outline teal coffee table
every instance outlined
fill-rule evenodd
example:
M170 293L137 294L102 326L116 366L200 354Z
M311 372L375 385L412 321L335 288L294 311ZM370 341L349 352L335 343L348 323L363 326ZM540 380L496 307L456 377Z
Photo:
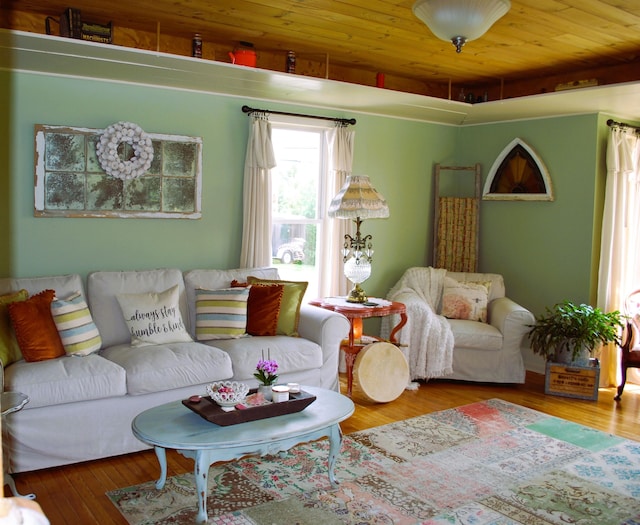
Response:
M156 489L163 489L167 473L166 449L174 449L186 457L194 459L194 471L198 504L197 523L207 522L206 498L209 466L213 463L238 459L247 455L271 455L290 449L298 444L328 437L330 441L328 464L328 476L332 487L337 484L334 472L335 463L341 446L342 436L339 423L351 416L354 410L354 404L349 398L331 390L303 386L302 390L316 396L316 400L303 410L299 412L227 426L219 426L204 419L178 401L159 406L142 412L132 421L132 430L135 437L147 444L154 446L160 465L160 477L156 483Z

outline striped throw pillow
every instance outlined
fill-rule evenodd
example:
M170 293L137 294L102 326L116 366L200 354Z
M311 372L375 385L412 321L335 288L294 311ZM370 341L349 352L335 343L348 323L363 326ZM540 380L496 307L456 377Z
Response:
M102 344L102 340L86 303L80 292L77 292L65 299L54 298L51 304L51 312L65 351L67 355L86 356L99 350Z
M196 289L196 339L200 341L220 339L229 339L242 337L246 335L247 317L247 303L249 295L249 288L227 288L229 289L210 290Z

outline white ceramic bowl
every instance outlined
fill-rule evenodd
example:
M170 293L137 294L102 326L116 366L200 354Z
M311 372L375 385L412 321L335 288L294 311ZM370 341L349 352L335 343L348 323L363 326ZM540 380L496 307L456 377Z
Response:
M233 381L221 381L206 385L207 392L211 399L221 406L225 407L234 406L244 401L249 391L249 386L244 383Z

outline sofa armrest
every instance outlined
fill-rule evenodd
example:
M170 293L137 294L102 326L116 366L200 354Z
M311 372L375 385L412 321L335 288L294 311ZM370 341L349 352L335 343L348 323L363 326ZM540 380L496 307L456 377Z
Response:
M322 369L321 386L338 391L339 387L338 373L339 369L340 346L343 339L348 337L350 326L348 319L341 314L320 307L303 304L300 311L300 319L298 329L300 337L307 339L316 343L321 347L323 363Z
M336 312L319 307L303 304L300 310L300 319L298 328L299 336L315 342L323 348L323 352L325 352L325 347L335 347L337 350L342 340L348 337L350 325L346 317Z
M520 349L523 338L535 322L535 319L532 313L512 300L506 297L501 297L490 302L488 306L488 315L489 323L500 331L503 335L503 348L515 348Z

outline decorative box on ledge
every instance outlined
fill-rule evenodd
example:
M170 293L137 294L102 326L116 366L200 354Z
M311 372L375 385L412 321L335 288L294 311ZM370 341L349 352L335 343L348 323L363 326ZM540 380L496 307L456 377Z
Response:
M598 394L600 367L597 359L591 359L588 366L579 366L557 363L547 362L546 367L545 390L545 394L589 400L598 400Z

